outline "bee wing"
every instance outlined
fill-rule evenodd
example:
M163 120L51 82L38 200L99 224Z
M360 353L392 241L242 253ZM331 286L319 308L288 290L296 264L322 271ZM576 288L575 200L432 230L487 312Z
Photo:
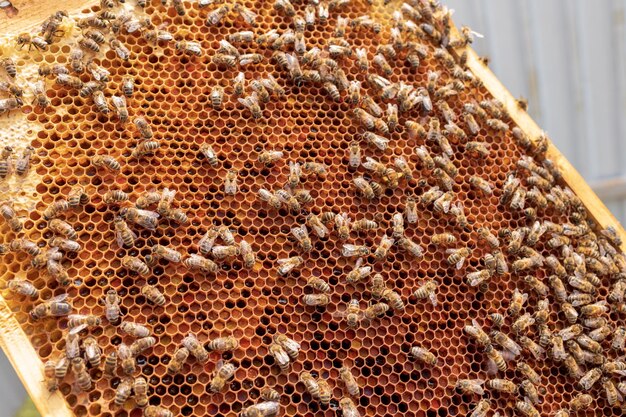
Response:
M460 270L462 268L465 261L465 257L462 257L455 265L457 270Z
M498 371L498 369L497 365L492 359L488 358L487 359L485 367L485 371L487 374L492 376L497 375Z
M68 297L68 295L69 294L65 293L54 297L47 301L48 302L50 303L55 302L61 302L65 301Z
M120 108L125 108L126 106L126 98L123 96L115 96L115 95L111 97L111 100L114 106L119 109Z
M294 350L300 350L301 346L299 343L292 339L288 338L283 342L283 346L287 349Z
M437 296L435 292L433 291L434 292L430 292L428 296L429 299L435 308L438 304L437 300Z
M280 265L286 264L286 263L290 262L291 258L283 258L281 259L277 259L276 263L277 262Z
M72 335L77 334L81 331L87 328L87 324L85 323L73 328L68 333Z

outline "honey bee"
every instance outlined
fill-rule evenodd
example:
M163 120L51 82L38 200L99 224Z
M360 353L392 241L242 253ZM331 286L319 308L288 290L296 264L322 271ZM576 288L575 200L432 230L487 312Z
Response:
M592 368L579 380L578 385L581 389L585 391L589 391L595 384L595 383L599 381L602 376L602 370L599 368Z
M324 306L329 304L330 302L330 297L326 294L305 294L302 299L304 304L308 306Z
M472 114L468 112L464 112L463 115L464 121L469 131L472 135L476 135L480 131L480 127L479 125Z
M588 394L579 394L571 400L569 407L572 412L576 412L581 411L586 409L590 406L593 401L593 397Z
M220 110L222 107L224 95L224 91L223 87L217 85L213 87L209 97L212 105L215 110Z
M317 215L311 213L307 218L307 224L315 233L318 237L323 238L329 233L329 229L325 226Z
M0 113L8 112L12 110L15 110L21 107L24 103L24 101L19 97L12 97L10 98L6 98L0 99Z
M323 293L330 293L331 289L328 283L322 279L317 277L310 277L307 282L307 286L311 287L314 289Z
M151 285L144 285L141 289L141 294L147 299L151 302L158 306L163 306L166 301L165 297L162 292L155 287Z
M369 144L373 145L381 151L385 151L387 148L389 143L389 139L379 135L372 132L364 132L362 135L363 139Z
M156 339L150 336L143 338L139 339L132 343L130 347L131 354L134 358L144 351L150 348L156 344Z
M574 275L569 277L568 282L572 287L578 289L584 293L593 294L597 291L594 285L583 277ZM581 297L585 297L583 294Z
M243 94L245 86L245 75L243 72L239 72L237 76L233 79L233 83L234 93L236 96L240 96Z
M123 321L120 325L120 329L123 333L128 334L134 337L139 338L143 338L147 337L151 335L151 331L146 327L142 325L133 322Z
M221 53L216 53L218 54L213 55L212 60L213 63L218 66L223 67L230 68L234 67L237 63L237 56L229 55ZM246 103L241 103L244 104Z
M448 192L444 197L444 201L448 202L452 200L452 195L451 193L453 189L454 185L454 181L443 169L439 168L435 168L433 171L433 177L437 180L437 184ZM443 212L447 214L447 210Z
M92 315L69 315L67 325L70 330L70 334L76 334L88 327L101 326L101 320L99 317Z
M304 385L307 391L313 399L318 400L320 399L320 388L318 383L314 377L310 373L305 371L300 373L299 377L299 381Z
M491 332L491 338L495 343L499 345L507 351L511 353L512 355L517 356L521 354L521 347L504 333L499 331L495 330Z
M558 362L563 361L567 355L565 351L562 337L559 335L554 335L551 339L552 350L551 351L552 359Z
M123 378L120 382L116 389L115 400L114 398L114 403L117 407L121 407L128 399L131 395L132 385L132 378Z
M466 325L463 330L465 334L466 334L480 346L482 347L491 346L491 341L489 337L474 318L471 325Z
M167 372L171 375L179 373L182 369L182 368L190 353L186 347L179 347L175 352L167 366Z
M592 339L586 334L581 334L576 338L576 342L583 348L593 353L599 354L602 353L602 346L597 342Z
M240 251L239 247L235 245L217 245L213 246L211 251L214 258L217 259L222 259L230 257L234 257L239 255Z
M626 292L626 281L622 280L617 280L614 284L608 296L609 301L617 303L624 301L624 296Z
M70 206L69 202L64 199L59 199L50 204L43 212L43 216L45 220L50 220L57 217L65 211L69 210Z
M277 272L280 276L284 276L290 273L294 269L300 267L304 263L304 259L298 255L294 257L286 258L282 259L278 259L277 262L279 266Z
M387 258L390 249L394 243L394 239L389 237L385 235L381 239L380 243L374 252L374 257L379 261ZM400 219L402 219L401 213L395 213L398 214ZM360 256L366 256L365 254ZM344 249L345 247L347 245L344 245Z
M517 394L518 390L517 385L513 382L509 380L503 379L493 379L486 381L486 386L491 389L500 392L513 395Z
M603 325L603 326L597 328L589 332L588 335L591 339L597 342L601 342L605 340L612 333L613 329L607 325Z
M441 246L450 245L456 243L457 239L456 238L453 234L447 233L442 233L440 234L436 234L431 237L431 244L433 244L436 246Z
M447 260L449 266L455 265L457 269L461 269L464 263L465 259L471 255L471 252L469 248L465 247L466 248L452 249L447 249L446 254L448 255Z
M25 252L32 256L37 256L41 253L41 249L33 242L26 239L14 239L9 245L9 250L14 252L21 251Z
M129 198L128 194L120 190L110 190L112 191L108 191L103 197L103 200L105 204L114 204L122 202L127 201Z
M360 28L370 30L375 34L381 33L382 29L382 24L379 22L371 18L367 15L364 15L357 17L350 20L350 26L353 28Z
M371 320L381 316L387 312L390 308L388 304L379 302L369 306L369 307L364 310L363 315L366 319Z
M516 409L525 416L528 417L541 417L541 415L533 405L533 404L527 401L517 401L516 404Z
M6 286L9 290L16 294L27 296L33 298L38 298L39 293L35 286L31 283L29 281L17 279L7 281Z
M359 258L356 262L354 267L352 271L347 274L346 279L348 283L357 283L363 280L369 276L372 270L371 266L362 266L363 262L363 258Z
M126 344L122 343L117 347L117 352L112 352L107 359L107 366L109 367L110 375L114 375L116 366L112 365L114 360L117 365L117 357L121 362L121 366L123 371L126 375L130 375L134 373L136 367L134 358L129 347Z
M183 263L188 269L193 270L198 270L206 274L211 273L215 273L218 269L218 265L209 259L208 259L196 254L189 254L183 261Z
M528 294L522 292L516 287L511 297L511 300L509 305L508 314L513 317L517 317L520 313L524 305L528 299Z
M175 47L178 52L182 52L183 54L188 55L201 56L203 52L201 45L197 42L181 40L181 41L176 42Z
M489 412L491 407L491 403L490 400L486 399L481 399L478 403L474 408L469 416L470 417L487 417L487 413Z
M359 143L356 141L352 141L349 145L349 153L348 158L349 162L349 166L353 168L356 168L361 165L361 149Z
M75 376L77 385L80 390L84 392L89 390L92 386L92 380L90 375L87 370L84 360L81 358L74 358L71 362L72 366L72 370Z
M270 166L279 161L284 155L282 151L264 151L258 155L258 161L266 166Z
M10 158L14 151L12 147L6 145L2 150L0 157L0 180L5 179L8 175L12 173L13 169L13 165Z
M149 230L155 230L158 222L159 214L152 211L139 209L131 207L126 207L121 209L119 213L120 217L129 222L136 224L145 228Z
M239 31L241 32L236 32L228 35L228 36L227 40L232 43L250 43L254 41L254 33L251 31Z
M357 408L352 399L351 399L347 397L343 397L339 402L339 407L341 408L342 412L345 417L359 417L361 416ZM323 401L320 402L324 403Z
M116 236L116 240L117 244L121 247L130 247L134 246L134 243L137 238L137 236L128 226L125 220L119 216L115 217L114 221Z
M84 65L83 61L84 55L84 51L79 48L74 48L70 50L70 66L74 72L79 74L84 71ZM58 75L60 74L55 74Z
M536 385L541 385L541 378L532 367L525 362L520 361L516 365L516 369L528 380L532 383Z
M158 244L152 247L152 254L155 259L165 259L170 262L178 263L182 260L182 255L174 249Z
M569 376L573 378L580 379L584 374L574 356L570 355L566 355L563 360L563 366L567 369Z
M133 121L133 122L140 134L144 140L148 140L153 138L153 133L151 128L149 124L144 117L140 116L137 116Z
M56 375L56 363L52 360L48 360L44 365L44 380L46 388L50 394L58 390L59 384Z
M233 364L229 363L219 364L214 377L213 378L210 383L210 391L214 393L219 392L223 390L226 384L234 375L237 368Z
M49 260L47 264L47 271L49 275L57 281L60 285L65 286L69 285L70 281L69 275L60 263L52 260Z
M119 172L121 169L121 164L112 157L108 155L97 155L91 158L91 162L96 168L104 167L111 171Z
M88 337L83 340L83 348L85 352L85 360L88 361L92 368L97 368L100 366L102 359L102 352L95 338L93 337Z
M481 288L488 283L491 278L493 274L492 270L488 269L483 269L485 270L481 270L469 273L466 276L466 280L469 285L475 287L480 287Z
M288 372L290 361L290 357L281 345L277 343L272 343L269 347L269 352L273 357L275 362L284 373Z
M32 36L26 33L23 33L18 36L16 41L17 47L21 50L24 46L28 45L28 50L29 52L34 48L40 51L46 51L48 47L48 44L45 39L39 36Z
M265 401L246 408L241 411L241 417L269 417L276 416L279 411L279 402L275 401ZM173 417L173 415L169 416L164 417Z
M89 52L96 52L94 53L100 52L100 44L92 38L83 36L78 41L78 46L85 51Z
M456 382L455 388L458 389L465 394L472 394L483 395L484 393L483 385L485 381L481 379L461 379Z
M499 329L501 328L505 321L505 319L503 315L499 313L493 313L489 315L489 317L491 322L491 326L494 328Z
M367 256L370 254L370 250L368 247L360 245L344 244L342 250L342 256L347 257L356 257Z
M363 178L362 176L357 177L353 178L353 182L355 186L361 195L365 198L370 200L375 199L377 195L372 184Z
M158 406L148 405L144 410L143 416L148 417L174 417L174 414L169 410L160 406Z
M625 350L626 344L626 327L622 326L618 326L615 330L611 345L612 349L617 350L615 351L621 352Z
M606 301L603 300L596 303L585 305L580 308L580 312L583 317L596 317L601 315L608 311L608 307Z
M146 276L150 274L150 270L146 264L138 258L133 256L125 256L122 260L122 266L142 276Z
M351 230L357 232L372 230L378 228L378 223L372 220L365 219L361 219L351 223Z
M58 219L52 219L49 223L49 227L52 232L59 235L63 236L72 240L76 240L77 236L77 233L72 226L68 223L62 220Z
M79 89L79 95L84 98L91 96L97 91L101 90L105 84L94 81L90 81L83 84ZM106 105L105 101L104 96L98 96L98 100L105 102L100 104ZM107 109L102 110L107 112L108 106Z
M534 358L538 360L544 358L545 351L542 347L526 336L520 336L518 340L521 346L528 350Z
M95 90L92 94L93 101L96 106L100 112L104 114L108 114L110 111L103 92L99 90Z

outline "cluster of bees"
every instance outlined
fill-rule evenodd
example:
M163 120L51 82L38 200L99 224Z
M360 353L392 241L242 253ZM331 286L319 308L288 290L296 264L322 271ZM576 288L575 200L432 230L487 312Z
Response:
M332 170L317 161L288 161L288 181L275 190L257 189L258 200L275 211L284 209L301 222L290 230L301 254L277 260L276 275L286 276L305 265L315 239L331 236L341 243L341 255L354 264L344 279L350 284L364 283L373 303L363 309L356 294L338 314L351 329L388 314L404 314L405 301L373 267L386 261L391 251L400 250L413 259L422 259L426 251L405 232L418 223L420 209L448 219L451 230L430 237L430 244L445 250L446 262L452 270L462 271L468 286L486 293L491 281L512 275L524 277L512 295L506 312L494 312L483 325L476 318L463 331L484 356L487 379L459 378L454 387L465 394L481 396L469 415L485 417L491 412L490 393L512 396L519 414L536 417L544 393L542 379L529 362L550 359L565 368L582 392L555 415L563 417L589 407L594 399L588 392L598 385L610 406L620 403L626 392L626 362L616 358L626 349L626 326L614 328L606 315L626 312L626 257L617 249L622 243L612 227L598 232L581 202L570 189L559 184L560 172L546 156L547 137L529 138L519 127L510 128L506 109L498 100L466 101L458 115L452 105L469 86L478 87L480 83L466 67L467 54L464 50L476 34L468 28L452 31L451 11L429 0L409 0L393 12L389 36L384 38L387 28L367 15L349 19L339 15L351 0L308 0L304 6L289 0L275 0L273 10L291 20L289 29L255 30L257 14L236 1L198 0L198 7L205 13L207 26L219 26L231 16L251 28L228 35L215 51L207 52L200 45L154 25L143 13L109 0L101 0L101 11L75 21L62 11L47 18L37 34L20 34L15 46L44 52L74 27L82 31L69 52L68 64L40 65L38 81L32 85L33 105L45 108L51 105L45 94L47 79L92 103L98 112L125 125L130 119L139 137L130 158L150 158L161 146L145 116L130 114L126 100L132 100L136 79L126 75L119 86L111 87L111 74L97 59L108 47L122 61L134 58L118 34L139 35L156 47L174 43L175 51L192 59L211 53L210 62L224 70L239 69L227 90L255 121L263 117L264 104L289 92L273 74L248 81L246 70L270 57L291 84L319 86L332 101L347 103L360 134L348 146L345 162L352 175L353 192L365 202L377 201L387 190L403 189L416 180L422 195L407 195L387 226L380 218L353 218L347 213L303 208L314 204L313 194L302 186L302 177L326 178ZM120 296L111 288L103 298L106 323L99 316L74 314L66 293L33 305L31 321L68 316L65 354L43 366L49 392L58 390L60 381L71 371L80 391L89 391L94 384L88 370L103 366L106 377L121 377L113 403L119 409L131 398L147 417L171 417L175 413L159 405L150 405L148 381L137 375L137 357L158 343L149 327L123 319ZM510 134L525 153L500 187L475 174L467 180L480 196L498 196L501 207L522 214L529 227L494 230L472 225L454 188L459 181L458 154L479 160L491 157L490 145L477 139L483 129L494 135ZM182 264L190 271L213 277L222 263L240 259L246 270L258 264L252 245L223 226L210 228L187 255L173 247L154 245L147 256L124 256L121 265L144 280L159 261ZM73 282L63 264L67 253L81 251L77 231L63 216L95 201L79 184L43 210L43 217L53 235L44 249L21 235L0 250L28 253L33 268L42 269L62 287ZM113 228L119 248L134 248L139 228L154 232L162 219L179 226L189 223L188 215L174 204L176 192L167 188L144 192L134 198L120 189L107 189L100 200L114 213ZM187 334L167 365L168 374L179 374L190 357L203 364L209 360L209 351L223 352L237 350L240 341L227 335L203 344L197 335ZM0 63L6 75L0 90L11 97L0 99L0 111L13 111L23 106L24 91L13 81L18 73L14 61L6 56ZM300 343L284 334L276 334L267 351L284 374L299 355ZM416 69L428 58L441 63L448 74L429 71L423 84L391 81L396 64ZM83 335L95 326L115 325L134 342L121 344L105 355L93 336ZM358 382L347 365L338 371L347 393L338 403L345 417L361 416L354 399L362 395ZM280 394L270 387L261 392L261 401L241 410L242 417L271 417L279 414ZM29 147L15 161L8 146L0 154L0 181L12 174L26 176L34 149ZM303 371L298 377L312 399L327 407L333 392L328 381ZM303 305L323 308L331 302L332 286L321 277L310 277L306 284L316 292L302 296ZM395 156L392 163L364 153L383 154L392 149L398 132L416 143L417 166L402 156ZM337 14L332 35L322 47L307 47L306 31L329 22L331 12ZM208 390L222 392L238 370L236 363L218 362ZM465 231L489 249L480 261L466 266L476 249L460 245L454 232ZM380 38L373 59L365 48L355 48L347 35L352 30ZM97 154L90 161L99 172L121 173L123 162L108 154ZM389 226L375 247L348 243L351 233L374 231ZM415 298L437 304L438 281L429 278L412 291ZM27 279L8 280L7 289L26 297L39 298L38 290ZM23 225L10 202L2 202L0 213L15 234L22 233ZM424 346L411 346L409 356L425 366L436 366L440 360ZM269 168L284 163L284 152L276 149L259 152L258 163ZM157 286L145 284L140 291L147 301L159 307L169 302ZM221 110L228 98L224 86L214 85L208 97L213 109ZM223 181L224 195L239 194L238 171L229 169ZM208 142L200 147L199 158L219 168L219 156ZM549 316L556 305L568 326L556 329ZM499 378L513 364L521 382ZM187 13L183 1L172 0L170 5L180 17ZM550 211L568 220L559 224L541 218ZM599 290L605 278L612 284L605 300ZM364 82L348 78L350 68L356 68ZM136 10L146 6L145 0L136 0ZM420 168L429 178L416 178Z

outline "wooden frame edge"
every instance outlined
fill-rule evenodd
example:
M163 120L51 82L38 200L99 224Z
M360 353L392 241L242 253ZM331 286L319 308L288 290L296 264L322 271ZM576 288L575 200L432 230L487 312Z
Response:
M578 172L550 140L547 155L556 165L562 173L562 179L583 202L589 214L598 225L603 228L614 226L618 234L624 242L621 247L622 251L626 251L626 232L619 222ZM516 100L490 69L482 62L474 50L469 47L456 49L458 55L467 51L467 67L477 78L481 80L484 86L493 97L502 102L508 112L511 119L532 139L539 137L544 132L535 122L528 113L519 107Z
M43 364L37 353L4 299L0 295L0 346L3 350L42 417L73 417L73 414L59 392L51 394L47 390L44 384Z

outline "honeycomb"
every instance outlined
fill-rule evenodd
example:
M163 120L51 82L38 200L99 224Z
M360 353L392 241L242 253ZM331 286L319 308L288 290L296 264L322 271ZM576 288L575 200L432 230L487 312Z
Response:
M400 115L397 127L388 136L390 145L383 151L363 141L364 126L353 115L346 91L335 101L320 83L295 82L274 57L274 49L255 43L234 43L241 54L261 53L262 62L227 69L213 62L222 40L239 31L252 30L256 36L275 29L280 33L294 27L294 19L268 1L237 1L259 15L253 28L232 10L216 25L206 26L207 16L222 4L200 7L199 2L182 1L186 13L181 17L173 5L150 0L142 11L130 0L112 10L129 10L175 36L172 41L153 43L141 36L146 27L132 34L123 30L116 36L132 53L126 62L105 46L94 61L110 72L104 96L120 95L124 76L135 76L135 91L127 101L129 121L122 125L113 111L103 115L89 98L82 98L76 90L46 79L49 107L44 109L27 100L22 108L10 113L24 115L32 129L34 152L29 177L36 185L20 192L35 201L32 208L17 201L18 214L25 217L23 231L17 234L2 222L2 243L7 244L22 236L45 248L54 236L43 211L80 184L89 196L89 203L64 211L58 216L74 228L81 250L64 254L62 264L72 281L66 287L30 263L33 257L21 251L8 251L0 268L2 283L19 276L31 282L39 292L36 300L5 292L7 303L43 362L65 356L68 317L33 320L28 315L36 304L67 292L73 313L102 317L102 324L81 331L81 338L94 337L105 355L135 340L107 321L102 300L111 288L121 297L122 319L149 327L157 343L136 356L137 372L148 381L149 404L182 416L235 415L259 401L265 387L279 391L281 415L351 415L339 401L349 395L338 374L343 365L350 367L362 391L354 400L360 415L450 416L471 414L482 396L464 394L454 387L460 379L495 379L483 350L463 331L474 319L486 330L492 328L490 313L505 315L502 332L515 337L508 312L515 289L530 295L519 314L535 314L541 298L523 278L530 273L547 285L552 272L546 261L529 272L514 273L511 266L521 257L504 252L510 238L499 238L510 272L492 276L484 286L468 286L466 274L484 269L484 256L494 251L478 232L483 227L494 233L534 226L535 218L500 202L510 174L516 173L530 191L532 185L517 164L527 151L509 131L496 130L477 117L479 130L467 140L450 136L450 160L458 171L451 189L467 215L468 227L460 227L453 217L418 202L437 182L431 169L421 163L414 149L424 144L434 157L443 150L427 138L409 136L405 121L418 121L428 130L430 117L439 118L443 130L446 115L434 96L431 113L417 107ZM344 37L352 48L364 48L373 73L383 74L373 62L379 45L389 42L394 11L408 10L398 2L352 0L345 5L333 0L329 18L305 29L306 47L326 50L339 16L353 20L365 15L382 24L381 33L349 24ZM125 255L147 260L156 244L174 248L184 255L198 253L199 240L214 227L229 227L237 242L248 241L257 256L253 268L245 268L239 257L218 261L219 272L206 275L165 259L156 260L145 277L122 266ZM113 403L123 374L108 377L101 367L87 367L94 385L82 393L71 370L58 387L75 416L138 416L143 413L131 397L119 408ZM131 207L144 192L175 190L174 206L188 214L187 224L160 218L155 231L130 224L137 237L133 248L116 245L114 221L124 207ZM367 281L348 283L345 277L355 268L356 258L341 256L345 243L373 248L363 260L404 300L404 310L391 309L352 328L346 322L347 303L356 298L362 311L377 302ZM524 351L521 357L539 374L541 403L534 406L541 415L552 415L583 391L562 363ZM404 156L413 175L369 201L354 189L353 178L381 179L366 169L348 165L351 142L360 142L363 154L392 167L396 157ZM437 89L453 82L456 65L434 55L439 42L427 35L415 39L428 51L415 69L401 53L391 64L390 82L426 87L431 73L438 72ZM304 253L290 229L305 223L308 215L328 212L377 221L380 227L356 233L343 242L334 230L321 239L309 229L313 248ZM312 201L295 214L284 205L275 210L259 198L259 189L277 190L290 180L290 161L324 163L327 174L302 176L300 188L309 190ZM261 105L262 117L256 118L234 96L233 80L240 70L245 73L248 95L251 81L273 75L286 94ZM216 337L234 336L240 345L233 352L210 352L207 363L188 358L181 372L169 375L166 368L188 333L196 335L205 348ZM424 255L416 258L394 245L380 261L372 254L385 236L392 236L393 214L404 213L408 197L417 198L418 222L405 224L405 236L421 246ZM44 51L18 52L18 68L45 63L69 65L71 46L82 31L64 18L64 37ZM463 80L461 88L445 100L467 132L463 105L493 99L479 81ZM283 373L268 350L277 333L286 335L302 345L297 357ZM563 211L552 202L535 210L538 221L558 224L587 224L575 204ZM349 80L362 82L362 92L387 105L353 57L336 58ZM147 120L159 145L153 156L132 158L142 133L131 122L140 115ZM505 415L521 415L515 406L524 396L484 388L492 410ZM298 380L304 371L329 383L333 394L329 406L320 405ZM620 403L608 401L600 381L591 389L593 400L586 415L620 415ZM306 285L311 278L321 278L332 287L327 306L304 306L302 297L319 292ZM209 385L221 361L236 365L236 373L221 393L212 393ZM547 325L554 334L569 325L551 289ZM601 273L594 300L606 300L621 272ZM549 243L553 235L546 232L533 247L543 257L554 255L563 261L563 252ZM110 155L122 164L119 173L96 167L91 162L96 155ZM436 305L413 294L428 280L437 280ZM470 248L471 252L459 270L448 261L447 248ZM418 345L437 355L434 367L415 360L410 350ZM277 273L279 260L302 255L303 263L284 275ZM146 284L156 286L167 299L162 306L149 301L142 291ZM520 385L524 378L515 369L516 359L496 375ZM175 44L182 40L198 42L201 56L180 53ZM230 170L237 170L238 190L234 195L225 193L224 182ZM129 202L105 204L105 193L116 190L128 193ZM493 186L492 196L479 192L469 178L478 175ZM451 233L457 242L446 247L432 244L432 235ZM484 143L488 150L484 159L464 147L468 140ZM282 158L267 166L258 161L263 151L282 151ZM210 95L216 85L226 90L221 108L215 109ZM218 155L217 166L209 163L200 150L209 143ZM618 310L601 313L613 328L622 323ZM617 358L609 338L602 343L607 358ZM408 2L425 11L421 23L426 23L429 1ZM105 3L84 10L78 18L100 12ZM298 16L304 15L307 4L293 1ZM583 237L565 234L576 249ZM435 10L436 19L445 20L445 10ZM537 341L537 325L526 333ZM514 123L504 114L501 119L513 129ZM590 363L581 365L583 373L593 368ZM463 56L450 48L454 60ZM616 387L620 376L610 373ZM79 79L91 81L87 71Z

